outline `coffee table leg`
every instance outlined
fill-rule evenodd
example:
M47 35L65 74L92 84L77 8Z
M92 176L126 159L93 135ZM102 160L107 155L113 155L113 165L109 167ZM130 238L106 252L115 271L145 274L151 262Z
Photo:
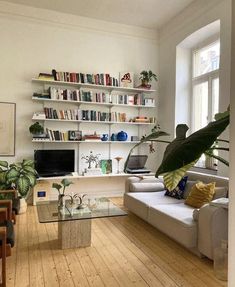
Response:
M91 220L89 219L87 220L80 220L66 221L58 222L58 235L59 245L61 249L64 249L91 246Z

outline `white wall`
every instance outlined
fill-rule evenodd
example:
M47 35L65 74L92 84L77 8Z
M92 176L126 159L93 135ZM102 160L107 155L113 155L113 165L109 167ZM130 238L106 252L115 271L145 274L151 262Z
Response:
M159 31L159 62L160 72L159 91L160 95L159 106L160 106L159 113L160 124L163 130L171 134L173 139L175 126L177 124L175 121L175 113L183 113L183 109L187 110L189 108L181 105L176 105L175 99L176 93L176 49L177 45L190 35L201 28L217 20L220 20L220 34L221 48L220 71L220 95L221 99L220 104L220 111L225 111L229 103L230 77L230 44L231 18L230 14L231 0L210 0L206 1L202 0L195 1L185 9ZM220 164L218 173L221 175L228 175L228 169ZM162 152L158 153L160 159Z
M235 80L234 82L235 76L235 3L232 1L232 29L231 62L231 100L230 129L230 166L229 173L230 177L229 186L230 193L229 212L229 262L228 287L233 287L235 284L235 271L234 273L235 267L235 227L234 223L235 213L235 179L234 175L235 167L235 99L234 95L235 87Z
M50 72L53 68L64 71L74 71L88 73L109 73L117 77L120 71L133 71L137 75L144 69L151 69L158 74L158 51L157 32L151 30L112 23L45 10L7 3L0 1L0 61L1 65L0 74L0 101L15 102L17 106L16 125L16 158L3 158L11 161L26 158L32 158L34 149L43 147L39 144L32 144L28 128L32 123L31 119L33 112L42 110L42 105L31 101L32 92L42 89L37 84L33 84L30 80L41 72ZM107 149L104 145L87 147L83 145L82 153L88 153L91 149L102 154L103 158L107 158ZM116 145L113 149L113 155L126 157L131 145ZM89 126L90 131L97 130L102 133L107 133L108 126ZM127 130L129 134L136 134L137 131L120 125L115 127L116 131ZM77 146L61 144L56 148L76 148ZM115 181L109 180L107 184L110 188ZM98 190L105 182L99 181ZM77 126L71 124L68 129L76 128ZM138 113L130 109L126 113ZM147 129L141 132L148 133ZM44 147L54 148L50 145ZM68 127L64 125L61 129ZM156 115L156 110L152 112ZM120 163L123 165L124 160Z

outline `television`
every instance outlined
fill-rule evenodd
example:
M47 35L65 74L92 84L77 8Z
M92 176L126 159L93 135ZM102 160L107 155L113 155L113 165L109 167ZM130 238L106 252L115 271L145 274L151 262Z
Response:
M63 176L71 173L74 172L75 155L75 151L70 149L65 150L59 149L57 150L35 150L34 153L35 168L38 173L40 177L44 177Z

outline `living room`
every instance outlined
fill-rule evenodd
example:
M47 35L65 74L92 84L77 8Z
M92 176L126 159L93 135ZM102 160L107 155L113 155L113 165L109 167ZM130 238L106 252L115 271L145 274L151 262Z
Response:
M234 116L234 103L230 94L235 85L233 79L234 73L234 18L231 11L235 9L231 0L127 1L69 1L43 1L11 0L0 1L1 25L1 96L0 134L4 139L0 145L0 160L12 163L36 159L36 170L48 168L50 155L57 159L57 168L64 167L71 157L69 175L39 176L36 184L27 194L28 210L16 216L16 222L13 227L15 232L15 246L10 249L11 255L6 257L6 286L197 286L233 286L235 281L233 272L235 231L231 221L235 212L233 194L229 193L229 209L222 208L229 230L227 237L229 247L228 282L217 279L209 252L196 255L179 240L138 214L142 207L135 211L129 201L123 200L125 191L132 175L124 172L126 160L131 149L156 127L156 132L163 131L169 135L158 138L166 143L147 140L133 150L133 155L147 155L145 168L152 172L141 176L152 178L161 164L166 145L175 138L175 129L178 124L186 124L190 127L187 136L214 120L214 114L224 112L230 107L230 118ZM93 196L110 200L99 201L100 206L114 206L112 212L89 219L83 212L84 220L73 220L62 222L54 216L46 218L46 211L35 206L59 199L57 189L61 192L60 184L65 184L66 192L79 203L88 202L93 214L97 204ZM218 187L230 186L230 191L235 184L232 174L234 163L234 130L231 126L224 131L220 139L230 140L229 157L226 142L218 154L230 166L203 156L191 170L202 173L201 178L189 175L189 180L204 179L206 183L216 180ZM216 54L213 69L193 77L193 60L207 48ZM193 101L192 94L207 81L209 87L206 91L208 102ZM146 85L141 80L142 71L150 71L156 76ZM43 129L42 136L37 136L28 130L38 122L37 128ZM80 98L61 98L58 94L62 91L74 95L74 90ZM72 241L78 241L88 247L72 248ZM133 187L142 189L146 182L134 183ZM205 106L207 110L200 113L201 118L197 117L198 109ZM152 186L154 193L160 184L153 180ZM82 112L81 118L71 113L76 109ZM59 113L59 117L47 115L50 111ZM6 116L8 120L6 138L4 132ZM68 233L73 237L68 248ZM105 114L110 120L102 120ZM56 99L52 97L52 90L56 95ZM181 232L179 227L174 233ZM77 235L73 232L77 227Z

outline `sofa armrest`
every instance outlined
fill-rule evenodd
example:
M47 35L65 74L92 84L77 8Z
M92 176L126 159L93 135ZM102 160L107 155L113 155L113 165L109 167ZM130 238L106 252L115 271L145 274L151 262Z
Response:
M228 209L220 207L213 206L209 204L207 204L200 208L199 212L198 221L198 248L201 253L211 259L213 259L214 255L214 249L220 245L221 239L228 239Z
M147 186L147 184L154 185L152 184L156 184L156 185L160 183L162 184L162 180L153 176L132 176L134 177L129 177L125 182L125 193L127 193L133 191L133 184L140 184L140 186L143 182L143 186ZM146 191L148 191L147 189ZM152 189L151 191L153 191Z

